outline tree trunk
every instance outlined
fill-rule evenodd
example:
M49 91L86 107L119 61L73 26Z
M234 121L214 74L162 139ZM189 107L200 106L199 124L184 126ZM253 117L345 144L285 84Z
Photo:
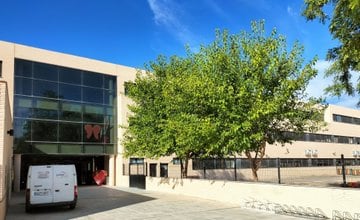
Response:
M187 178L188 166L189 157L187 155L184 160L184 163L182 158L180 161L181 161L181 178Z
M257 172L261 165L261 162L265 154L265 151L266 141L263 141L260 146L256 149L255 149L254 153L255 153L254 157L252 156L250 151L245 151L245 155L246 155L250 162L250 167L252 171L253 180L257 182L259 180Z

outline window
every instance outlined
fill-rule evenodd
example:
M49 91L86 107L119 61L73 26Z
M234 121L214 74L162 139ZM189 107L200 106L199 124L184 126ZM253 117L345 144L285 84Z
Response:
M19 77L15 77L15 94L28 95L32 95L32 80L30 79Z
M92 122L103 123L104 121L104 108L103 106L93 105L84 105L83 114L83 118L84 122Z
M144 164L144 158L130 158L130 164Z
M34 118L51 119L57 120L58 118L58 107L59 109L58 101L53 100L41 99L35 99L34 102L33 116Z
M104 98L105 96L104 103L106 105L114 106L113 105L114 103L114 99L115 95L113 91L109 91L105 90L104 93Z
M80 70L73 69L64 67L60 67L59 70L59 81L61 82L73 84L80 85L81 83L81 77L82 71Z
M150 166L150 177L156 177L156 175L157 171L156 173L157 164L153 163L151 163Z
M82 105L78 103L64 102L61 105L60 115L59 118L60 120L71 121L81 121L82 119Z
M83 72L83 85L86 86L101 88L103 87L103 78L102 74L90 72Z
M354 124L360 125L360 118L352 117L341 115L333 114L333 121L345 123Z
M34 80L33 83L33 95L35 96L51 98L58 98L58 84L54 82L45 81L39 80Z
M173 158L172 163L173 161L173 165L180 165L181 164L181 160L178 158Z
M103 102L103 91L102 89L98 89L92 88L83 87L83 100L84 102L88 102L102 104Z
M47 80L54 81L58 81L58 69L56 66L48 64L34 62L33 71L33 76L34 78Z
M14 121L14 146L15 146L14 150L18 151L22 150L26 150L26 147L31 140L31 122L30 120L16 119Z
M16 117L27 118L31 118L32 116L33 102L32 98L25 97L21 97L15 96L14 105L14 116Z
M111 90L115 90L116 86L116 77L112 76L105 75L104 78L104 88L107 89Z
M81 87L73 85L65 84L60 83L59 86L59 98L61 99L77 101L81 101Z
M58 126L56 122L42 121L32 121L32 141L48 141L53 142L57 141L58 131Z
M32 63L33 62L24 60L16 59L15 62L15 75L17 76L28 77L32 77Z
M87 123L83 125L83 141L86 142L101 143L102 141L102 137L103 125L101 124L97 124Z
M134 83L132 82L124 82L124 95L127 96L129 92L129 87Z
M160 166L160 177L168 177L168 164L166 163L161 163Z
M0 59L0 77L2 77L2 61Z
M76 123L59 123L59 141L68 142L81 142L82 126L82 124Z
M24 60L20 59L15 59L14 70L15 68L14 81L14 106L13 110L14 118L14 133L17 135L14 138L14 151L19 154L24 153L98 154L115 154L116 128L115 122L116 116L116 76L108 75L49 64Z

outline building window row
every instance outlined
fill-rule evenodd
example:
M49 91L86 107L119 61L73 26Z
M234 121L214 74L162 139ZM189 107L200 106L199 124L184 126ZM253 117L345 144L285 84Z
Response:
M14 118L33 119L39 119L61 121L66 121L81 122L79 121L90 122L112 124L114 124L115 109L112 107L101 105L84 103L80 103L64 101L51 100L47 99L35 98L27 97L15 96L14 105Z
M338 122L353 124L360 125L360 118L347 116L335 114L333 114L333 121Z
M19 59L15 59L15 76L27 79L36 79L44 81L55 82L85 86L113 90L116 88L116 84L115 77L110 75L82 70L65 67L49 64Z
M305 158L307 159L299 158L282 158L278 159L272 158L267 158L262 160L261 165L262 168L274 168L278 167L278 163L280 163L280 167L312 167L335 166L340 166L340 159L328 158ZM238 158L234 159L228 158L225 159L221 158L211 158L207 159L192 159L192 166L193 170L214 169L235 169L235 164L237 169L242 169L242 168L246 169L250 168L250 161L246 158ZM349 166L354 165L360 165L360 160L356 159L345 159L345 165Z
M321 134L309 133L297 134L290 132L285 132L285 135L289 137L291 139L297 141L317 142L333 143L350 144L360 144L360 137L354 137L335 135Z

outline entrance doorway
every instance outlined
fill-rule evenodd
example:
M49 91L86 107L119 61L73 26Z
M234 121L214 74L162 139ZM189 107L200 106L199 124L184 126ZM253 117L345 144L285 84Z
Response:
M93 176L96 171L105 169L105 156L76 156L42 155L21 155L21 168L20 185L20 189L26 189L27 175L28 169L30 165L38 165L61 164L74 164L76 168L77 174L77 179L78 185L96 185L95 181L93 180Z

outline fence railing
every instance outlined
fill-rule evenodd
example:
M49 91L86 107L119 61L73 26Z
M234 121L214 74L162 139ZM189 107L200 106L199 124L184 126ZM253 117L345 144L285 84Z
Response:
M264 159L261 164L261 168L257 171L258 181L263 182L297 185L328 186L344 186L359 187L360 183L360 161L352 159L344 159L342 155L342 158L332 159L320 159L316 158L306 159L284 159L280 158L274 159ZM235 158L233 159L222 159L225 161L210 162L211 160L199 162L195 162L195 170L193 170L191 175L203 179L211 179L235 181L254 181L253 173L248 160L244 158ZM201 164L203 169L199 169ZM231 163L228 161L230 160L234 161Z
M297 185L326 186L345 186L358 187L360 184L360 160L354 159L346 159L342 158L325 159L323 158L303 158L299 159L289 158L266 158L262 160L260 169L257 171L258 181L271 183ZM194 159L189 165L187 178L210 179L216 180L237 181L254 181L252 169L251 171L249 160L245 158L228 158L224 159ZM180 165L169 163L148 163L144 160L142 164L133 163L129 164L123 164L123 175L136 174L141 174L146 176L159 177L181 178L181 174Z

